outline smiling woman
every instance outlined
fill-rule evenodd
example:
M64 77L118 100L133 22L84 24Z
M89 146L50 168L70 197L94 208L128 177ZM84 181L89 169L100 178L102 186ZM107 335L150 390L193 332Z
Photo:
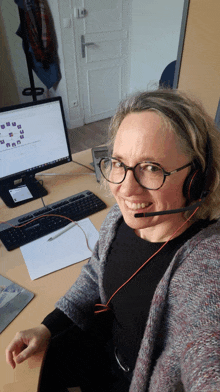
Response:
M138 94L121 103L111 122L110 130L111 138L110 156L101 160L100 168L117 202L110 211L101 228L97 244L90 260L82 269L81 275L69 290L56 304L56 309L44 319L41 326L17 334L6 350L7 360L13 367L43 347L47 348L39 382L38 392L64 392L69 387L80 386L83 392L130 392L209 391L220 390L220 317L219 313L220 291L219 275L220 233L220 134L213 121L198 103L176 90L160 90Z
M164 241L184 222L184 218L181 214L170 215L169 217L159 216L137 219L134 216L134 211L139 213L144 212L154 212L175 209L185 206L186 200L182 191L184 182L190 171L190 158L182 152L176 140L175 134L167 127L165 127L161 118L156 112L150 111L144 111L140 113L135 112L127 115L122 121L119 127L114 141L113 154L114 157L120 157L120 160L130 166L134 166L143 161L149 161L161 166L167 172L175 171L165 182L161 181L159 183L151 182L149 187L145 187L143 183L139 183L133 173L129 172L123 182L117 184L110 183L110 188L119 206L126 223L135 230L137 235L150 241L157 242ZM176 168L184 167L182 171L176 172ZM142 203L146 204L144 208L138 208ZM183 227L183 231L188 227Z
M197 218L214 218L219 216L219 194L220 190L219 181L220 163L218 158L220 151L220 134L212 119L197 100L175 90L160 90L137 94L122 102L111 121L109 131L109 151L112 156L116 137L124 119L132 114L140 114L143 116L153 116L158 122L158 133L155 128L153 135L153 140L144 140L152 152L153 146L158 150L158 145L164 146L165 155L169 161L169 167L173 162L173 155L169 145L169 140L166 134L171 138L174 138L179 152L187 156L189 162L193 162L192 171L199 170L196 177L196 183L197 194L188 198L187 203L189 204L198 199L204 186L211 191L209 196L194 216L194 220ZM201 174L206 172L207 164L210 166L208 175L205 179ZM158 157L162 160L162 155L157 151ZM127 142L129 142L129 131L127 134ZM189 212L184 215L189 217ZM147 159L146 152L144 158ZM154 158L150 153L150 157ZM206 179L206 184L203 183ZM187 190L184 190L185 195ZM154 125L156 128L156 121ZM156 162L160 163L160 160Z

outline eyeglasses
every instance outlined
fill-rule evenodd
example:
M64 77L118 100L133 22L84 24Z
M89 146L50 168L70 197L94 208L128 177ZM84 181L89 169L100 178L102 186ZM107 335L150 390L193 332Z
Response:
M165 171L161 165L157 163L151 162L145 162L137 163L134 167L130 167L126 165L122 162L113 157L109 158L102 158L99 163L100 170L104 178L110 183L119 184L123 182L129 169L133 172L136 181L144 188L151 190L157 190L161 188L165 181L166 177L178 172L192 165L192 162L185 165L170 172Z

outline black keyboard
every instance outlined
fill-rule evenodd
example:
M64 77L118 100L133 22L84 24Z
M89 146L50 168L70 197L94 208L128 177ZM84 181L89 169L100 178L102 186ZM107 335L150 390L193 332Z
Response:
M0 239L8 251L15 249L62 228L71 223L66 217L74 221L77 221L87 217L106 208L106 204L93 193L87 190L42 208L31 212L25 215L20 216L0 225ZM8 223L14 226L23 225L25 226L14 228L7 224ZM56 216L44 216L49 214L50 215L60 215L65 217ZM29 223L27 222L40 217L40 218Z

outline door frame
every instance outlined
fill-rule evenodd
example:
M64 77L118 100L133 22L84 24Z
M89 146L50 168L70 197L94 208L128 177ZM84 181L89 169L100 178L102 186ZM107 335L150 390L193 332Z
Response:
M184 0L184 4L182 18L180 34L178 50L177 54L177 58L174 76L173 89L177 89L178 87L181 66L182 60L183 51L185 36L187 24L188 17L189 11L190 0Z

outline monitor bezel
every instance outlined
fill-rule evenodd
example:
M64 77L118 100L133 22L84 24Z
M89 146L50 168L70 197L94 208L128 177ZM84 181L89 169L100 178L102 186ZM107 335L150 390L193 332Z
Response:
M0 108L0 113L5 112L9 112L13 110L36 106L49 103L58 101L60 105L65 135L67 144L68 152L68 157L62 161L54 162L45 166L38 168L29 168L25 170L11 174L7 176L0 178L0 185L11 184L19 179L35 177L36 174L49 169L68 163L72 161L72 157L70 145L68 136L68 132L65 118L63 105L61 96L56 97L48 98L37 101L19 104Z

